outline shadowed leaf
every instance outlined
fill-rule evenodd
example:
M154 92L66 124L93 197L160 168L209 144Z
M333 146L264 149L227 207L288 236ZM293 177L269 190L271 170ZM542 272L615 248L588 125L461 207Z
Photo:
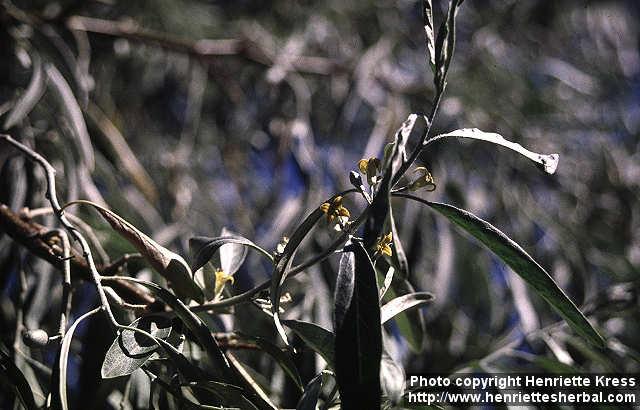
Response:
M435 46L435 71L434 82L436 86L437 94L441 94L446 86L446 79L450 63L452 59L455 48L456 33L455 20L458 8L462 2L461 0L450 0L446 19L442 23L438 31Z
M281 338L288 344L288 339L280 321L279 314L281 287L286 278L296 252L302 241L324 214L320 206L305 218L305 219L296 229L291 236L277 262L272 275L270 290L270 295L272 307L271 310L276 328ZM331 203L337 197L356 191L352 189L334 195L325 202Z
M316 324L297 320L286 320L281 322L289 328L302 339L303 342L322 357L330 368L335 368L334 360L335 354L334 350L335 336L332 332Z
M83 160L90 172L93 171L95 165L94 152L81 109L69 85L62 75L54 65L47 63L44 68L49 81L48 83L54 92L54 96L58 99L63 112L69 122L81 151Z
M272 357L285 372L295 383L302 391L303 385L295 363L289 354L280 349L274 344L265 338L243 334L239 334L241 338L254 343L262 350Z
M22 121L32 110L38 102L44 93L46 84L43 72L41 58L36 54L34 54L32 60L33 69L31 78L26 90L17 101L13 108L9 113L4 123L3 127L5 130L9 129Z
M297 405L295 410L315 410L317 406L319 396L322 389L322 372L316 376L308 383L304 389L304 392Z
M345 250L340 261L335 293L335 371L343 409L378 409L381 403L380 364L382 349L382 336L380 322L380 311L375 272L369 256L361 244L350 244Z
M195 391L198 389L207 391L214 394L217 397L228 407L233 408L237 407L244 410L248 410L259 409L243 395L243 389L237 386L225 383L221 383L212 381L199 381L197 382L192 382L185 385Z
M228 232L228 234L218 237L211 238L202 236L194 237L189 240L189 246L193 258L192 269L194 272L204 266L213 256L219 249L221 253L220 257L222 264L227 264L231 271L226 273L230 275L236 272L246 255L246 247L252 248L258 251L271 260L273 260L272 256L268 252L249 240L239 235ZM221 255L224 250L225 256Z
M582 313L557 284L551 276L527 253L520 246L491 224L466 211L447 204L431 202L411 195L399 194L398 195L418 201L431 207L477 239L500 258L529 284L533 287L536 292L560 314L574 330L592 344L598 347L604 347L605 343L602 337L591 325Z
M89 201L77 201L73 203L80 203L89 205L94 207L111 226L118 233L136 248L155 270L166 279L171 287L181 299L191 298L202 304L204 297L202 290L195 282L192 278L192 274L191 270L183 258L177 254L160 245L127 221L113 212Z
M31 387L23 374L18 367L14 364L13 360L9 355L4 345L0 344L0 386L6 386L10 392L14 393L23 407L29 410L34 410L38 408L35 402Z

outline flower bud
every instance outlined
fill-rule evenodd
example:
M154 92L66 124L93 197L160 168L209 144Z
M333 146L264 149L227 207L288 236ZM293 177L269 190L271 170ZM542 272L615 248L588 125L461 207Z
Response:
M49 340L49 336L45 330L39 329L35 329L33 330L29 330L23 331L22 336L23 341L26 346L33 348L39 348L37 349L44 348L48 344Z

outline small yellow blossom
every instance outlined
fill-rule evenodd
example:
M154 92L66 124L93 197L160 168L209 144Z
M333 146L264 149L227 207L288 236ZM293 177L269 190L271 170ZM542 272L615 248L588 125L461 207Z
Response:
M321 211L327 215L327 219L330 224L337 218L340 225L344 225L348 220L350 216L350 212L342 204L342 196L336 196L331 203L327 202L323 203L320 207Z
M221 268L216 268L215 273L215 287L214 292L216 300L222 292L227 282L234 283L234 279L232 275L227 275Z
M432 176L428 170L424 167L418 167L414 170L414 174L419 172L420 176L408 186L408 190L415 191L425 186L428 192L432 192L436 189L436 185Z
M377 158L370 158L368 159L361 159L358 163L358 167L361 173L366 176L368 181L369 185L373 185L379 182L379 178L378 174L381 169L381 161Z
M377 255L384 254L382 255L392 256L392 252L391 245L393 238L392 233L390 232L382 237L379 237L375 246L375 254Z

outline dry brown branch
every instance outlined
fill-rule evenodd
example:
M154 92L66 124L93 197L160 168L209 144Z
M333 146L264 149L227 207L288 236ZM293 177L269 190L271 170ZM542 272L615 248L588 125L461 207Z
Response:
M72 16L65 23L70 30L76 30L122 38L158 46L165 49L189 55L205 62L221 56L239 56L260 64L269 66L273 64L274 56L254 42L247 39L202 39L194 41L173 36L169 34L144 28L132 20L115 21L81 16ZM296 56L290 56L290 65L294 71L314 74L327 75L346 70L347 66L329 58L313 56Z
M0 232L5 233L36 256L47 261L62 272L64 260L60 251L56 249L55 245L47 240L50 236L49 229L35 222L23 218L4 204L0 204ZM139 304L151 304L155 302L154 298L134 284L115 280L103 281L104 285L112 287L127 302ZM73 279L90 280L91 276L89 267L83 257L75 249L71 247L71 270ZM109 276L116 275L127 258L123 257L107 265L98 265L97 269L102 275Z

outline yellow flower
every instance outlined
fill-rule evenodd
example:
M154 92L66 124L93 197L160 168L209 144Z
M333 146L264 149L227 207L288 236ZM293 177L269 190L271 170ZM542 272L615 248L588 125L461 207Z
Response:
M436 185L432 176L428 170L424 167L417 167L414 171L414 173L420 173L419 177L408 186L408 190L415 191L425 186L428 192L432 192L436 189Z
M384 254L382 255L392 256L392 252L391 245L393 238L392 233L390 232L382 237L379 237L375 246L375 254L377 255Z
M215 290L214 288L215 300L221 294L227 282L234 283L234 279L232 275L227 275L221 268L216 268L215 273Z
M321 211L327 215L327 219L329 223L332 223L337 217L339 225L344 225L348 220L350 216L350 212L342 204L342 196L336 196L331 203L327 202L323 203L320 207Z
M358 163L358 167L361 173L366 176L368 181L369 185L373 185L379 182L379 178L378 174L381 169L381 161L377 158L370 158L368 159L361 159Z

